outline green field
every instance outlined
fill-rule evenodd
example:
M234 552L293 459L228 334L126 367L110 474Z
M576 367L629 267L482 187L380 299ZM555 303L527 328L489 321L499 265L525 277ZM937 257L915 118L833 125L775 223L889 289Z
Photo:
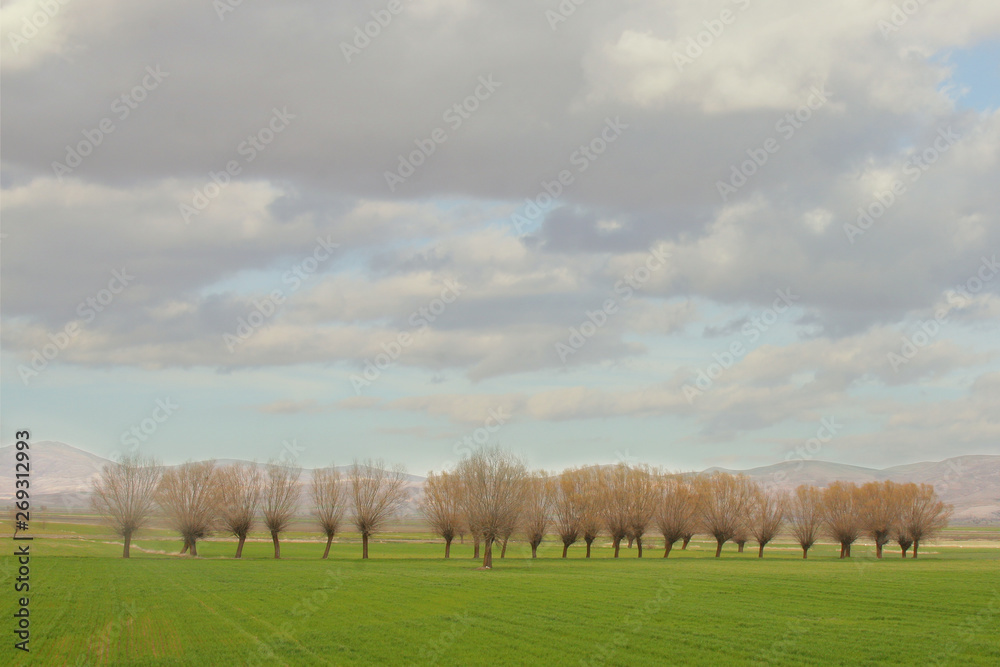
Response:
M840 561L833 545L818 545L807 562L791 544L777 544L759 561L753 548L739 555L731 544L718 561L705 541L662 560L660 550L648 549L642 561L628 548L617 562L603 543L589 562L580 547L570 548L571 558L562 561L556 542L544 544L539 560L530 560L525 546L514 543L492 571L477 571L470 544L455 544L451 561L442 559L443 547L416 533L373 543L371 560L361 561L359 545L350 537L335 544L329 561L318 560L323 548L319 542L285 542L281 561L272 560L270 542L248 542L242 561L232 561L233 541L199 542L199 558L177 557L179 541L155 530L135 544L131 560L120 560L120 546L96 528L50 524L45 531L53 537L34 541L31 568L31 654L12 649L15 563L8 554L0 558L8 645L0 653L0 664L76 665L565 664L655 665L666 664L850 665L863 664L1000 665L1000 549L978 540L963 546L926 545L919 559L900 560L897 550L876 562L867 546L857 545L852 560Z

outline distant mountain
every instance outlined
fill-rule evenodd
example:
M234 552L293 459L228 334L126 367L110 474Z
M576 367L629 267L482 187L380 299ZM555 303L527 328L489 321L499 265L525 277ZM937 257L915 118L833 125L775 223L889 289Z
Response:
M761 483L780 490L790 490L803 483L822 486L838 480L860 483L886 480L933 484L943 499L955 507L954 523L1000 524L1000 456L977 455L953 457L939 462L923 462L877 469L819 461L790 461L742 471L710 467L706 472L719 470L745 474ZM31 472L33 505L66 508L80 508L88 506L92 480L109 461L103 458L60 442L42 441L31 445ZM13 497L14 446L0 447L0 501ZM425 477L407 474L411 498L408 514L416 511L413 502L419 497ZM311 470L305 469L300 480L305 483L310 479ZM234 460L218 460L219 464L233 464ZM339 466L338 470L346 471L349 466Z

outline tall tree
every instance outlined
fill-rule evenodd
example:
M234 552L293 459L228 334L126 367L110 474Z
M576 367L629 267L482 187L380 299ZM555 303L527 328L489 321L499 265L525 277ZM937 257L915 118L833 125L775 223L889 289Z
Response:
M322 531L326 537L326 544L322 559L328 559L333 539L339 530L345 510L345 494L340 474L333 465L327 468L318 468L313 470L311 492L315 515Z
M119 462L105 465L94 483L91 501L95 510L124 541L123 558L130 558L131 542L136 532L146 524L154 508L157 488L162 470L155 460L138 455L124 456Z
M787 515L793 535L803 551L803 559L807 558L808 550L814 545L818 538L820 529L823 524L824 511L822 491L812 486L803 484L796 488L789 500Z
M659 498L659 472L647 466L628 466L629 506L627 524L627 532L635 541L637 548L637 558L643 558L643 544L642 539L655 515Z
M262 497L262 508L265 524L271 536L274 549L274 559L280 559L280 544L279 539L280 533L286 530L299 507L300 495L298 483L302 468L272 462L267 465L267 477Z
M822 492L823 498L824 524L829 535L841 545L840 558L851 557L851 545L857 540L861 533L861 526L859 510L860 502L860 491L855 483L837 481L832 483Z
M665 545L664 558L668 557L674 544L695 530L698 510L696 494L691 484L678 475L668 475L663 478L660 485L660 495L655 514L655 520L657 527L664 538Z
M382 530L387 522L400 510L407 498L405 470L399 465L389 469L383 461L369 459L360 463L354 462L350 476L354 524L362 536L363 546L363 560L368 558L370 536Z
M900 519L902 528L913 542L913 558L917 558L920 543L947 527L950 518L954 509L940 500L935 491L933 485L925 484L911 486L904 495Z
M190 551L190 556L197 556L197 540L203 538L210 532L218 503L218 487L214 460L201 462L187 462L179 466L165 470L161 478L157 492L157 501L172 527L180 533L184 544L181 554Z
M601 470L599 491L601 516L604 522L604 526L612 540L615 558L619 558L621 541L626 537L629 531L629 527L631 504L630 494L631 490L630 485L631 480L630 467L625 463L620 463Z
M784 522L787 499L784 494L770 490L763 489L757 486L754 491L751 502L748 529L751 535L758 544L758 557L762 559L764 548L779 532Z
M562 558L567 558L568 548L580 538L584 511L585 491L581 486L581 478L577 471L572 469L567 469L559 476L555 491L554 512L556 530L563 545Z
M426 480L420 508L433 532L445 539L445 559L450 558L450 549L452 541L460 531L465 518L463 514L463 492L460 479L456 473L442 472L438 474L430 472Z
M748 477L719 472L710 475L699 477L696 482L699 493L699 510L701 522L706 532L713 536L717 541L716 557L720 557L724 543L738 536L744 525L753 487Z
M481 536L483 543L483 568L492 568L493 562L492 554L493 544L508 526L515 524L523 505L524 481L527 476L527 468L521 459L497 446L488 446L479 449L458 464L457 471L466 490L466 510L470 523Z
M899 522L901 514L900 493L899 485L891 481L869 482L860 488L861 500L859 507L862 530L875 542L877 558L882 559L884 545L889 542Z
M525 481L524 501L522 515L522 522L525 534L530 545L533 559L537 557L537 548L541 543L548 527L555 499L556 482L542 470L529 475Z
M262 478L260 470L256 464L242 463L235 463L218 469L217 476L219 499L218 512L222 525L238 539L238 543L235 558L241 558L246 539L253 527L260 504L262 489Z
M601 532L603 521L601 510L602 484L603 474L600 468L595 466L575 470L572 474L576 479L577 488L581 490L581 514L580 521L581 531L586 547L585 557L589 559L591 555L592 545Z

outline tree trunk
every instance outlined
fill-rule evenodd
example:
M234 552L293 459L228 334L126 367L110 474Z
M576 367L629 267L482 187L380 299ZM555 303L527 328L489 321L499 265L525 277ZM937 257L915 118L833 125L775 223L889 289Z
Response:
M685 536L683 539L682 546L682 550L686 550L690 541L692 536Z
M763 557L764 549L765 544L760 544L759 547L758 554L758 558L762 558Z
M637 556L638 558L642 558L642 541L641 536L636 537L637 551L638 549Z
M738 543L738 553L743 553L744 549L744 543Z
M591 546L593 541L592 539L588 541L586 541L586 557L588 560L591 556Z
M883 555L883 546L877 540L876 543L876 555L877 559L881 559Z
M190 544L190 555L193 557L197 557L197 553L196 540L193 539Z
M531 546L532 553L531 558L533 559L537 559L537 545L534 543L532 543Z
M846 555L849 559L851 556L851 543L848 543L846 547Z
M453 538L446 538L445 560L450 558L450 549L452 541Z
M633 544L633 536L629 536L628 539L627 546L630 550L632 548Z
M362 533L363 545L363 559L368 559L369 556L368 551L368 545L369 537L368 533Z
M907 548L902 548L901 546L901 556L904 560L906 558L907 550Z
M326 536L328 537L326 544L325 550L323 554L322 559L327 559L330 551L333 537L332 533L331 535Z
M503 539L502 546L500 558L504 560L505 556L507 545L507 539Z
M130 558L131 533L129 533L124 536L123 558Z
M614 543L614 558L619 558L619 552L620 548L621 538L615 538Z
M804 546L802 547L803 555L803 559L807 559L807 555L809 547Z
M912 550L912 558L917 558L918 552L919 542L920 541L915 539L913 543Z
M484 547L483 566L485 568L492 568L492 548L493 540L490 538L486 538Z
M569 545L566 543L564 543L562 554L562 558L567 558L568 548Z
M183 555L188 552L190 544L189 543L187 539L185 539L183 545L183 547L180 553L182 555Z
M271 531L271 535L274 549L274 559L280 559L280 547L278 535L277 531Z
M477 534L474 543L474 559L480 559L480 540Z
M664 553L663 558L667 558L669 555L672 549L673 543L668 540L666 540L665 549Z
M723 540L717 538L717 549L715 555L716 558L719 558L721 555L722 549L724 542Z
M237 550L235 556L236 559L241 559L243 549L246 538L246 536L244 535L239 537L238 542Z

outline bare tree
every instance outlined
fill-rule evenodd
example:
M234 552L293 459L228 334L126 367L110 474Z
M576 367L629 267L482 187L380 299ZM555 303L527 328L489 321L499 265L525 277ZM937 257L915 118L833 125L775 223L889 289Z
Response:
M154 508L156 492L161 473L160 467L155 460L137 455L123 457L119 462L105 465L94 484L91 502L95 510L124 541L123 558L130 558L130 548L132 539L135 533L146 524Z
M630 540L634 538L637 548L637 557L642 559L643 551L642 539L655 515L659 498L659 473L647 466L629 466L629 476L628 485L629 489L628 530Z
M280 559L280 546L279 537L280 533L286 530L299 506L299 493L298 482L301 472L301 468L272 462L267 465L267 478L262 497L262 508L265 525L270 533L274 549L274 559Z
M214 460L201 462L187 462L174 468L166 469L161 477L156 496L157 501L173 528L179 532L183 539L184 544L181 554L190 551L190 556L197 556L197 540L206 536L210 532L218 502L218 487Z
M405 470L398 465L388 469L384 461L368 459L360 463L355 462L350 473L352 507L354 524L362 536L363 546L363 560L368 558L370 536L382 530L387 522L400 510L407 498Z
M851 545L859 538L861 531L861 525L859 515L860 496L858 487L853 483L837 481L832 483L822 492L823 496L824 521L828 534L841 545L840 558L851 557Z
M456 473L442 472L438 474L430 472L424 485L423 498L420 505L421 510L433 531L444 538L446 543L445 558L450 558L450 547L455 536L462 530L463 517L463 492L460 479Z
M947 527L950 518L954 509L939 499L932 484L922 484L918 485L906 485L910 487L904 492L900 521L902 528L913 542L913 558L917 558L920 542L932 536Z
M585 507L585 489L581 488L581 477L576 470L566 470L559 476L555 491L554 509L556 528L563 545L562 558L567 558L568 548L580 538Z
M818 489L809 485L800 485L790 497L787 509L787 516L794 536L803 551L803 559L807 558L808 551L818 539L820 529L823 523L823 493Z
M749 503L751 499L752 485L749 479L744 476L736 476L726 473L717 472L711 475L697 478L696 484L699 491L699 510L701 522L705 530L715 538L717 543L716 557L720 557L724 543L738 536L743 527Z
M314 512L320 527L327 539L322 559L328 559L333 539L339 530L345 509L345 494L341 480L341 476L334 466L314 469L311 490Z
M537 549L543 539L550 520L555 498L556 483L554 479L550 477L542 470L531 474L525 481L524 499L522 515L522 520L525 534L531 547L532 559L537 558Z
M599 493L601 515L604 522L604 526L612 540L615 558L619 557L621 540L626 537L629 531L630 511L630 469L626 462L601 470Z
M236 463L219 469L217 473L219 507L218 511L221 522L225 529L239 539L235 558L241 558L244 545L248 535L253 527L260 504L262 489L262 477L259 467L255 464Z
M590 559L592 545L600 533L603 522L601 511L602 480L603 476L601 469L595 466L574 470L570 473L575 479L576 488L582 493L580 499L581 505L580 528L586 547L586 558Z
M783 524L787 499L784 494L763 489L757 487L752 497L748 528L751 535L756 541L758 545L758 557L762 559L764 548L779 532Z
M898 524L901 513L899 485L890 481L865 483L860 489L861 501L859 506L861 525L865 533L875 542L877 558L882 559L884 545L889 542Z
M691 484L678 475L668 475L662 479L660 487L660 495L655 514L655 520L657 527L664 538L665 543L664 558L668 557L675 542L682 540L690 533L694 532L697 520L697 496Z
M484 547L483 568L493 568L492 552L493 544L507 527L516 523L523 504L524 480L527 476L527 470L523 460L496 446L488 446L479 449L459 463L457 471L466 489L466 509L470 524L482 537Z

